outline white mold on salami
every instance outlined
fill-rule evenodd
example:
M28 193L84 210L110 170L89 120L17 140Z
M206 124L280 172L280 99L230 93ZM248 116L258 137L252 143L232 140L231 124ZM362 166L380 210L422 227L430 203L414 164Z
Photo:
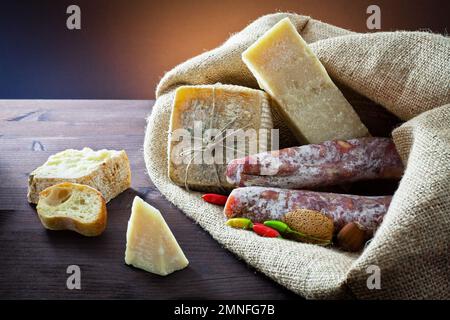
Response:
M262 153L235 160L229 163L226 174L228 182L236 186L258 186L303 189L313 188L371 179L396 179L402 176L404 169L402 162L391 139L369 137L360 139L328 141L321 144L313 144Z
M282 220L286 213L299 209L307 209L319 211L323 213L334 220L335 230L338 231L346 224L350 222L356 222L364 229L370 232L376 231L389 207L392 196L380 196L374 197L328 193L299 190L259 187L245 187L243 188L238 188L232 191L225 206L224 213L228 218L235 217L246 217L256 222L262 222L268 220Z

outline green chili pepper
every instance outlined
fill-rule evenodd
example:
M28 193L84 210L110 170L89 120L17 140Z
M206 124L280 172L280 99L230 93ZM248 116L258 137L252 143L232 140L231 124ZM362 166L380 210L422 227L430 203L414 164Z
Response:
M235 228L248 230L246 229L252 229L253 225L252 221L250 219L244 218L233 218L228 220L227 219L226 225Z
M330 241L310 236L297 231L293 230L285 223L281 221L277 220L268 220L270 221L265 221L264 224L265 225L274 229L278 231L283 234L288 235L294 236L294 238L298 238L306 240L311 240L315 242L316 244L321 245L327 245L331 243Z
M293 232L293 231L288 225L281 221L275 220L268 220L270 221L265 221L264 224L265 225L274 229L280 232L281 233L286 233Z

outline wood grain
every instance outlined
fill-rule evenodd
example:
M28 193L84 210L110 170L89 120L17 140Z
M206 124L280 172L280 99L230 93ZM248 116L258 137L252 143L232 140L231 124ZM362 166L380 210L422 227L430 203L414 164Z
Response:
M208 234L165 199L153 185L146 172L142 151L146 117L151 111L152 101L84 100L29 100L25 101L0 101L0 299L192 299L295 299L299 297L252 269L218 244ZM81 148L87 146L93 148L126 149L132 168L132 188L124 192L108 204L108 225L106 231L98 238L86 238L70 231L49 231L44 229L37 218L35 208L27 203L26 198L28 174L47 159L50 154L69 148ZM162 211L166 220L190 261L189 267L165 278L127 266L124 262L125 236L132 200L137 194ZM81 290L66 289L67 267L73 264L81 267Z

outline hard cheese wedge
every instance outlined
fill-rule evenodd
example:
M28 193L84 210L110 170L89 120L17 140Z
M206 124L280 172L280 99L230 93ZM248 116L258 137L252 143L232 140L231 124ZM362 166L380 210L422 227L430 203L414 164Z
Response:
M344 96L332 81L321 63L296 30L288 17L279 22L267 32L243 53L242 58L257 80L260 86L277 102L279 111L285 118L293 132L300 141L306 143L318 143L329 140L340 139L348 139L367 136L368 131Z
M133 201L131 217L128 223L125 259L125 263L149 272L164 276L181 269L185 268L189 263L167 224L158 210L136 196Z

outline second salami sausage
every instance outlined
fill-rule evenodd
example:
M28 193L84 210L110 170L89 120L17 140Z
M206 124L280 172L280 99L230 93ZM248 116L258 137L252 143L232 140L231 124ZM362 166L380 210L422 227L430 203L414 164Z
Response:
M255 222L262 222L268 220L283 220L284 215L289 212L299 209L307 209L319 211L334 220L335 230L338 231L346 224L350 222L355 222L367 231L372 232L377 229L387 211L391 201L392 196L378 196L374 197L328 193L308 191L284 189L259 187L246 187L234 189L225 204L224 213L227 218L236 217L245 217L250 219Z

